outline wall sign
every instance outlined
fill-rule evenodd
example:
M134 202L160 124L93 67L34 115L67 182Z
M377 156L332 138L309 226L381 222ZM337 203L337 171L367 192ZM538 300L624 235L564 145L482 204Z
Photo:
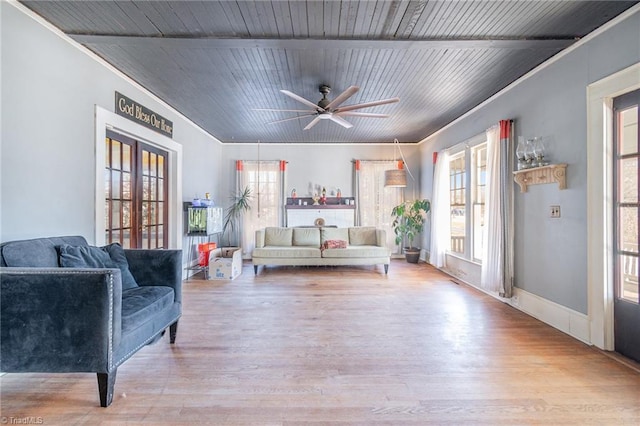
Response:
M116 114L120 115L149 128L172 138L173 132L173 122L156 113L127 97L116 91L115 94L115 110Z

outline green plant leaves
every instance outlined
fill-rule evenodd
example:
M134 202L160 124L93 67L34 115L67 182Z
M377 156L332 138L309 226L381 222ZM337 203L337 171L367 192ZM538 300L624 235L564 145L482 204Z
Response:
M394 207L391 213L394 218L392 225L395 235L395 241L398 245L402 243L405 238L409 241L409 246L412 246L414 238L422 231L426 215L430 210L430 201L425 199L420 200L407 201Z

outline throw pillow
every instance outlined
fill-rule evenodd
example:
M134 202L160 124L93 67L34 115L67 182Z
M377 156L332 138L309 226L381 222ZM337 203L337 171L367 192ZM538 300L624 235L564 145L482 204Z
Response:
M104 247L86 246L74 246L66 244L58 246L60 264L62 267L75 268L117 268L121 270L122 286L122 290L139 287L130 271L123 249L118 243L114 243Z
M348 241L349 239L348 228L326 228L322 227L321 230L321 242L323 245L325 241L330 240L341 240Z
M323 249L346 249L347 247L347 241L343 240L326 240L323 245Z
M351 245L373 245L373 246L377 245L376 231L376 227L350 227L348 233L349 231L349 241Z

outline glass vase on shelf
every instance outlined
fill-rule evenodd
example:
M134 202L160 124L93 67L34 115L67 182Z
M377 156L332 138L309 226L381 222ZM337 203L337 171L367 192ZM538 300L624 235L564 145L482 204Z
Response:
M526 167L524 168L530 168L535 167L535 155L533 147L533 139L527 139L525 143L525 157Z
M535 137L533 141L533 149L535 157L535 163L537 167L541 167L550 164L544 161L546 153L545 146L542 137Z
M516 149L517 165L517 170L521 170L525 168L526 168L525 147L525 141L523 137L519 135Z

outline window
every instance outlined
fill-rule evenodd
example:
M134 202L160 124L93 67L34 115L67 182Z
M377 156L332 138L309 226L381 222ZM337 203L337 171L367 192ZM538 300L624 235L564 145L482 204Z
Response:
M452 149L449 166L450 180L450 212L451 252L469 260L481 262L483 249L483 232L485 208L486 168L486 135L482 134L464 143L464 147L457 149Z
M392 226L392 219L391 212L393 208L403 202L403 188L384 187L384 172L389 169L393 169L398 166L396 161L368 161L363 160L359 161L359 168L357 181L358 195L358 200L360 219L359 225L364 226L374 226L386 230L387 246L395 254L399 253L399 246L395 244L395 235Z
M242 244L243 254L247 255L251 253L255 245L255 230L271 226L280 226L282 222L281 218L283 202L282 178L283 179L282 161L243 161L239 179L239 191L248 187L251 191L250 210L243 215L242 238Z
M463 255L465 251L464 247L466 238L466 193L465 189L466 181L466 156L464 151L450 159L450 196L451 218L450 228L451 232L451 251Z
M484 143L473 149L474 163L473 222L473 259L481 263L484 243L483 238L483 233L485 210L486 166L487 168L487 144Z

